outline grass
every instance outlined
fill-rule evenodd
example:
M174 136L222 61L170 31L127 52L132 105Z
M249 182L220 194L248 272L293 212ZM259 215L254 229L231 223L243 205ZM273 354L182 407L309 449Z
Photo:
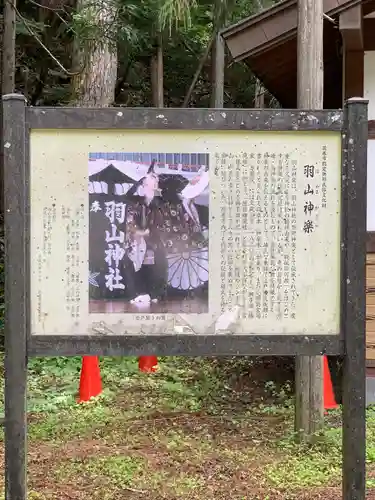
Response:
M224 360L161 358L157 374L139 374L135 358L105 358L101 360L101 371L104 390L100 397L85 404L76 404L81 358L31 359L29 366L29 499L39 500L132 499L191 499L240 500L339 499L341 476L341 435L340 412L333 412L327 419L325 429L314 441L314 445L296 445L293 434L293 402L291 398L292 385L285 380L273 382L271 377L280 378L280 368L271 366L264 373L264 364L258 360L242 358ZM375 408L367 411L367 459L369 471L367 484L370 499L375 485Z

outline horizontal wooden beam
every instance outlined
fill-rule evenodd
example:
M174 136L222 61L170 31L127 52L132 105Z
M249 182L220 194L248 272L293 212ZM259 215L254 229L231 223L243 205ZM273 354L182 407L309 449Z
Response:
M343 37L344 45L346 51L358 51L363 50L363 41L364 37L363 32L363 26L362 5L359 4L341 13L339 17L339 28L341 33Z

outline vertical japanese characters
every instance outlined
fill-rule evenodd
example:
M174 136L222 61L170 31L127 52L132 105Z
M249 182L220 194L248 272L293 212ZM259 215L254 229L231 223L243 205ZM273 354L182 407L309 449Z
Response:
M305 199L304 206L305 222L304 220L303 231L307 234L311 234L314 230L314 222L312 219L312 215L315 209L315 203L314 196L316 189L315 180L316 166L307 164L303 166L304 171L304 175L306 179L306 187L304 191Z
M108 267L108 270L105 276L105 287L111 291L116 290L121 290L125 289L125 285L123 281L123 277L120 270L120 264L125 255L124 242L125 244L125 232L120 229L124 227L126 212L126 204L122 202L109 201L101 203L95 200L91 205L90 211L95 213L104 210L105 217L108 219L108 228L105 232L104 237L107 246L106 247L103 257Z
M297 229L297 160L288 153L278 153L270 151L216 154L216 163L221 180L220 195L221 227L221 313L237 305L241 306L241 317L247 319L267 320L272 317L278 320L296 318L296 251Z
M321 204L322 208L327 208L327 146L323 144L322 149L322 189L321 187L322 199Z
M61 215L66 233L65 273L66 279L66 306L69 311L72 318L78 319L80 315L81 282L80 263L80 247L82 226L85 216L84 205L82 205L74 210L70 207L63 206L61 210Z
M45 264L52 254L52 233L53 227L56 222L57 217L57 213L56 204L52 204L52 206L45 206L43 209L43 238L42 251L38 253L37 262L37 274L39 286L41 286L44 279L43 270ZM41 322L43 316L42 309L42 295L39 289L37 295L37 302L38 318Z

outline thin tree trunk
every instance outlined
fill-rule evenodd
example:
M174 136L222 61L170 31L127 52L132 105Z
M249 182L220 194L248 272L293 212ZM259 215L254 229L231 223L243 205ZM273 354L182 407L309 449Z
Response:
M196 71L193 77L193 79L183 102L182 108L183 107L187 107L196 84L201 73L204 65L207 60L211 50L213 42L215 37L213 36L208 44L206 48L206 50L200 60Z
M265 100L265 90L260 81L257 78L256 82L255 91L255 97L254 104L255 108L264 108Z
M164 90L163 75L164 71L163 62L163 44L162 35L160 32L157 36L156 43L155 52L152 56L151 61L151 76L152 98L152 106L161 108L164 107Z
M255 108L264 108L264 104L265 100L264 98L265 94L265 90L262 85L260 81L256 78L255 94L254 105ZM263 10L263 4L262 0L256 0L257 5L259 13Z
M74 104L78 106L95 107L107 107L113 104L115 99L115 89L117 77L117 52L115 40L115 35L112 29L114 18L110 3L106 0L98 0L94 6L92 0L81 0L76 7L82 16L87 15L88 19L94 19L101 31L95 39L87 41L75 40L74 59L74 64L76 68L84 68L82 72L72 78Z
M1 53L0 62L0 87L1 95L15 92L15 73L16 63L15 59L16 43L16 13L15 8L16 4L16 0L7 0L4 2L3 15L1 19L0 34L0 49ZM3 214L3 141L2 104L0 104L0 190L0 213Z
M2 12L0 15L0 95L3 95L2 87L3 75L3 52L4 48L3 41L4 20L3 14Z
M2 90L3 94L13 93L15 84L15 44L16 34L15 30L16 22L16 13L15 8L16 4L16 0L7 0L4 2L3 27L3 43L2 66Z

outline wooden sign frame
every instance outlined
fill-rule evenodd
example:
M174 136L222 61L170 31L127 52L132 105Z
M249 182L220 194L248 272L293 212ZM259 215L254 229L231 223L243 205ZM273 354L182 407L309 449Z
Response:
M5 289L6 316L5 327L6 336L5 435L6 477L6 500L26 500L26 406L27 360L29 356L61 356L84 355L117 356L159 355L217 356L232 355L310 356L325 355L344 356L343 405L343 499L348 500L365 499L365 276L366 242L367 104L363 99L350 99L343 110L306 111L300 110L269 110L146 109L123 109L47 108L27 107L23 96L12 94L3 97L4 163L4 197L6 238L5 253L6 284ZM30 132L35 129L89 129L188 130L309 131L313 132L330 131L342 133L342 216L341 241L341 333L337 335L193 335L189 334L163 335L90 336L86 335L30 335L30 225L29 160Z

